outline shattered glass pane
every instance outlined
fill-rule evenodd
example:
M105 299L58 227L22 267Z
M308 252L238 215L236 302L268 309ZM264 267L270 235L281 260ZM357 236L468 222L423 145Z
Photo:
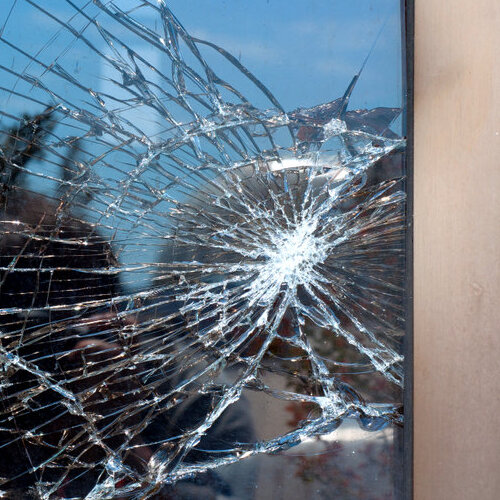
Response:
M290 7L287 1L228 4L224 2L129 0L4 0L0 14L0 391L0 496L7 498L361 498L367 500L400 498L403 362L406 292L406 200L400 0L336 6L326 0Z

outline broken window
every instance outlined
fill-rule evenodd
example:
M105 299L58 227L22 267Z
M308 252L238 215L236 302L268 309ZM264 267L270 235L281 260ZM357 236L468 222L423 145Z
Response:
M0 447L0 489L7 498L327 498L402 499L403 353L407 306L405 141L400 2L392 0L336 6L327 0L291 6L286 1L241 3L130 0L116 1L61 0L56 2L8 0L0 13L0 250L0 358L1 362Z

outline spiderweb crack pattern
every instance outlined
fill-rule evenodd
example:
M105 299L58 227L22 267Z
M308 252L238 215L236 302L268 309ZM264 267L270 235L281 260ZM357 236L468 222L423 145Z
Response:
M310 437L331 432L347 417L356 417L365 429L377 429L389 422L402 422L399 404L389 401L366 402L361 390L342 376L345 365L353 373L379 374L388 388L403 386L401 339L404 331L405 191L402 163L405 141L389 128L400 109L347 110L349 97L360 75L356 75L345 96L317 107L286 112L266 86L225 49L189 35L164 2L137 1L125 10L120 2L62 2L71 15L61 15L51 3L24 1L53 28L53 37L37 51L26 49L0 29L0 43L16 58L12 67L0 66L6 82L1 94L46 112L21 118L0 111L4 118L18 123L4 133L0 167L2 181L1 344L3 402L0 417L1 446L15 458L0 480L8 490L28 485L33 496L41 498L146 498L161 494L176 484L257 454L283 451ZM245 393L261 391L269 397L315 407L308 418L284 434L257 441L246 416ZM79 77L68 61L85 50L108 69L104 87ZM212 63L246 78L246 95L221 77ZM337 361L327 339L341 339L352 359ZM288 388L273 387L265 377L273 371L289 375ZM52 50L55 39L60 44L55 58ZM242 424L231 434L238 417Z

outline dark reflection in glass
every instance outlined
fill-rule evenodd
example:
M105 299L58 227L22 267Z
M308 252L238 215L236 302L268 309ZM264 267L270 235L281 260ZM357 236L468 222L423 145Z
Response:
M400 1L391 0L334 5L326 0L298 3L280 1L231 4L225 2L73 1L44 2L10 1L0 16L0 182L0 359L2 364L0 418L0 489L7 498L274 498L402 499L403 358L402 345L405 333L406 199Z

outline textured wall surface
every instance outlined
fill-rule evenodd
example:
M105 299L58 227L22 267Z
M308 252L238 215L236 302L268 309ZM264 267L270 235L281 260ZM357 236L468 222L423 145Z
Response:
M476 499L493 500L500 498L500 477L498 473L500 454L499 424L500 396L498 385L500 374L500 250L500 173L499 162L500 152L499 91L500 4L495 0L462 1L456 0L432 1L416 1L415 42L415 453L415 499L420 500Z

